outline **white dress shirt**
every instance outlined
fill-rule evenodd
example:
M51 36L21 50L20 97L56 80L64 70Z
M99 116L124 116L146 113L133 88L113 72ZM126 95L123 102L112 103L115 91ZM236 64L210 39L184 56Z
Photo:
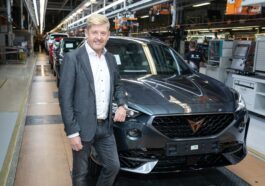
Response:
M110 76L108 67L107 62L104 55L106 51L106 49L105 48L101 56L97 56L99 55L86 43L85 44L86 48L89 58L92 71L94 80L95 91L96 99L97 119L105 119L108 117L110 90Z
M94 81L95 90L96 102L97 119L106 119L108 116L109 107L110 93L110 76L108 67L107 62L104 55L106 51L105 47L104 50L101 56L97 56L99 55L91 48L87 42L86 41L85 45L87 53L89 58L90 64L92 70ZM79 136L79 133L75 133L67 136L70 138L78 136Z

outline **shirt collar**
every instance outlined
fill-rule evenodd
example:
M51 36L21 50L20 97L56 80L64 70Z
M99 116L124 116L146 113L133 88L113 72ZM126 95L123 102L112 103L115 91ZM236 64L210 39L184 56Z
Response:
M86 49L89 55L90 54L97 55L97 54L90 46L87 42L86 40L85 45ZM107 50L104 46L102 55L106 55L104 54L108 51Z

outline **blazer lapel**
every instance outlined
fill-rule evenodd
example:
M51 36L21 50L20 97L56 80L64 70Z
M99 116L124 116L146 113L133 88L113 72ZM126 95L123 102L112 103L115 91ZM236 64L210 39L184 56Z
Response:
M80 51L80 55L78 55L78 60L79 58L80 63L83 68L85 72L85 75L89 82L90 82L89 84L94 94L95 94L95 90L93 74L92 71L89 58L86 50L85 45L82 47L81 47Z

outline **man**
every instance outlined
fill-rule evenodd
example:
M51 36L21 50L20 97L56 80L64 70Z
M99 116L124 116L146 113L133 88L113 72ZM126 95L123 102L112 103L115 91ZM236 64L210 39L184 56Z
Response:
M203 56L200 52L196 50L196 45L197 45L195 41L190 41L189 46L189 51L185 56L185 61L195 70L199 71L200 66L203 64L204 60Z
M120 167L117 151L116 142L113 133L112 122L124 122L126 115L126 106L125 94L121 82L114 56L106 51L105 46L110 35L109 30L110 24L106 16L98 14L93 14L87 20L86 36L87 40L83 46L65 55L63 62L63 66L59 91L59 98L62 115L66 133L69 139L73 154L73 163L72 180L74 186L82 186L91 184L91 177L89 173L89 161L91 150L91 145L94 146L102 162L102 169L97 181L97 185L102 186L112 186ZM112 119L112 98L115 97L118 108Z

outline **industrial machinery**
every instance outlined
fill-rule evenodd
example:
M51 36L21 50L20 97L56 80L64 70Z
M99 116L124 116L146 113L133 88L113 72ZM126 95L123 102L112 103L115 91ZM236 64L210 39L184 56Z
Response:
M205 74L218 80L224 83L226 79L226 69L231 67L231 60L233 52L233 41L219 40L212 40L209 42L208 61L208 62L205 68L200 68L200 72Z
M254 75L253 67L253 63L255 47L255 42L248 40L236 40L238 41L234 41L234 43L231 67L226 69L226 74L227 72L225 83L227 86L232 87L233 80L232 75L233 74L250 75Z
M265 72L265 36L261 36L257 38L256 43L256 47L254 61L254 68L253 68L255 72L262 73L264 74Z
M247 73L249 72L253 72L253 60L255 48L255 42L249 41L249 40L247 41L234 41L234 47L232 59L231 69L233 69Z
M234 74L232 75L233 79L233 88L235 89L241 94L245 101L248 110L263 116L265 116L265 93L264 95L265 89L265 37L258 37L256 40L256 44L254 60L253 71L256 73L252 76L247 76L244 74Z

